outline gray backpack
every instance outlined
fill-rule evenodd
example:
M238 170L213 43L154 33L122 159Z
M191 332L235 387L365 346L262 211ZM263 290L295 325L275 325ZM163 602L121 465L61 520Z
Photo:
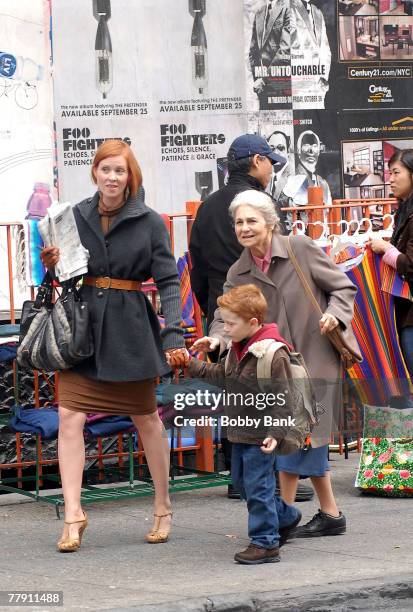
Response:
M295 421L295 426L290 428L285 438L281 441L277 447L276 452L282 455L289 454L297 451L304 447L307 438L311 433L314 426L318 422L317 415L317 406L314 391L304 359L300 353L290 351L288 347L283 343L269 339L260 342L266 344L266 349L260 357L257 357L257 377L260 388L263 392L271 392L271 381L272 363L274 355L280 348L284 347L289 354L290 360L290 365L294 381L295 396L293 403L293 412L292 417Z

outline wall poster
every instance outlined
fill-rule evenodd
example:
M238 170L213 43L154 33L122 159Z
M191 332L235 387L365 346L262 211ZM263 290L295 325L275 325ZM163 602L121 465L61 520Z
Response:
M63 0L53 0L53 28L55 79L55 103L61 194L61 198L76 202L94 191L89 179L90 164L98 144L105 138L121 138L132 145L142 168L147 202L160 212L182 212L187 200L199 199L218 188L217 160L225 156L231 140L246 130L245 105L245 76L240 58L243 47L243 16L242 3L225 0L177 0L173 3L163 0L157 1L156 20L152 1L110 0L76 0L69 5ZM68 44L75 38L78 44L67 53ZM75 72L70 68L78 63L83 69Z
M413 62L411 53L413 46L413 3L409 1L387 0L369 0L369 2L338 2L339 12L337 30L339 45L339 88L340 100L343 108L366 109L405 108L410 97Z
M90 178L90 164L97 147L105 138L120 138L131 144L142 167L147 203L160 212L179 213L185 209L185 201L203 199L227 181L226 154L232 139L248 130L265 135L271 147L286 158L286 165L272 178L268 190L277 201L306 204L305 191L309 184L323 184L326 203L339 196L387 193L378 168L385 165L384 149L372 149L369 163L374 177L352 178L368 167L363 156L352 154L348 145L344 151L341 142L349 120L359 129L382 121L382 113L412 107L413 2L395 0L174 0L73 0L69 3L64 0L22 0L14 10L17 20L0 19L4 39L10 39L13 47L1 53L3 69L7 71L8 54L16 57L15 79L0 74L0 103L7 119L0 140L6 182L16 170L9 156L27 156L29 188L13 179L8 189L18 191L16 214L22 219L36 181L52 184L52 127L55 123L60 199L75 203L95 191ZM52 17L54 117L51 108L51 90L48 66L47 24L43 10L51 5ZM11 216L10 208L1 208L0 215ZM349 141L357 142L360 134L353 133ZM36 178L30 173L36 163Z
M311 3L303 0L245 0L245 54L247 81L247 99L249 111L274 110L280 108L309 109L323 109L333 104L333 96L328 94L332 77L332 60L335 56L335 7L333 3L315 1Z
M345 198L386 198L391 196L389 181L388 161L396 151L408 148L413 148L413 118L406 112L388 110L374 113L366 111L357 113L344 112L340 118L340 127L342 154L342 177Z
M53 164L53 114L52 85L50 73L49 14L49 3L43 0L22 0L15 2L0 0L0 116L0 180L2 185L0 203L0 222L20 222L26 219L31 219L47 208L55 194ZM5 228L0 228L0 311L9 312L8 272ZM20 294L15 272L19 265L21 279L25 277L23 257L19 264L14 258L14 288L16 305L20 304L23 298Z

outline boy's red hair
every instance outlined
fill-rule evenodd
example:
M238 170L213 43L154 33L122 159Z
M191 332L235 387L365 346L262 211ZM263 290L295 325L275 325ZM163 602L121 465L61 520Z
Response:
M264 321L267 313L268 306L265 297L259 288L252 284L235 286L223 295L218 298L217 302L220 308L224 308L235 314L248 322L251 318L256 318L261 325Z

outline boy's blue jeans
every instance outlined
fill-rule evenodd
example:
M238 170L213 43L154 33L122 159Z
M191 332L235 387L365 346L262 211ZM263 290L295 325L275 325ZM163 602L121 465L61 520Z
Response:
M233 486L240 491L242 497L247 500L248 514L248 533L252 544L265 548L275 548L279 546L279 528L290 525L298 518L298 512L294 507L287 504L279 497L275 495L276 480L275 475L275 453L266 454L261 451L260 446L251 444L234 443L232 447L231 474Z

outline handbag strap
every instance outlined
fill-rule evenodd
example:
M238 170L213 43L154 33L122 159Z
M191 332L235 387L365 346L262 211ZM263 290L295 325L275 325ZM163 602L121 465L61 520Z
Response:
M286 246L288 254L297 274L300 279L303 286L316 312L322 316L323 312L313 293L304 273L301 268L295 255L292 249L290 240L290 236L288 236L286 242Z
M33 306L36 310L40 310L43 304L47 307L50 306L52 300L53 286L52 288L53 281L51 276L49 272L47 271L38 290Z

